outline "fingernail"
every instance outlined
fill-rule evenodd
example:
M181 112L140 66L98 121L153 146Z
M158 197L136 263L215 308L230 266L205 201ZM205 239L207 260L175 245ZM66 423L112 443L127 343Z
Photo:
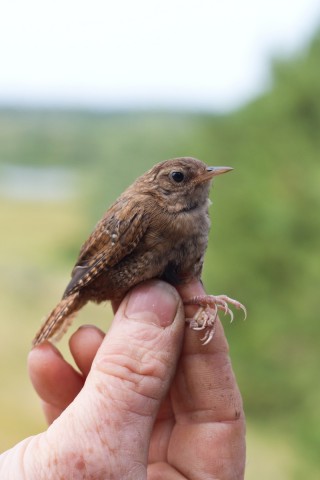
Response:
M177 292L172 286L160 281L152 281L137 287L129 294L129 298L126 306L125 313L127 317L143 321L151 322L160 326L163 327L169 326L175 318L179 302L179 297Z

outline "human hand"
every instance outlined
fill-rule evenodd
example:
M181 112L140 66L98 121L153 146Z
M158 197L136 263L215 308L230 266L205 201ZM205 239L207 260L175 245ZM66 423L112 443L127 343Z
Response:
M184 326L185 315L181 300L174 288L162 282L152 281L137 287L125 297L106 336L95 327L82 327L70 338L70 350L81 373L74 370L51 344L45 343L32 350L29 356L29 369L32 382L44 405L44 410L50 426L46 432L26 440L7 453L13 454L24 476L9 476L0 478L53 479L61 478L76 479L165 479L169 480L202 479L243 480L245 456L245 428L241 397L237 387L228 355L228 348L221 324L217 321L216 333L209 345L202 346L198 335ZM178 288L183 299L203 293L201 284L197 282ZM187 316L194 314L194 307L187 307Z

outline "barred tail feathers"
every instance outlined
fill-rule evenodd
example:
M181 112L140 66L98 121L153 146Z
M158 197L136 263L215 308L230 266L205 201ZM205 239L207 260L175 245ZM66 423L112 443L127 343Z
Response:
M74 317L78 310L82 307L84 302L79 297L79 292L76 292L62 299L59 303L48 316L33 340L32 345L35 346L40 344L46 340L58 341L63 335L71 324Z

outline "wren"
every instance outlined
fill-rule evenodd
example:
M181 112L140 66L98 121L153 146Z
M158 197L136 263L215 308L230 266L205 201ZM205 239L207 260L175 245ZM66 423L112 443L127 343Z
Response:
M165 161L157 164L134 182L115 202L107 211L81 249L69 283L60 302L49 315L33 340L34 347L46 340L58 340L66 330L75 314L89 301L99 303L107 300L120 301L129 289L144 281L155 278L161 279L175 285L201 278L204 256L207 247L210 224L208 209L210 204L209 193L212 180L215 176L231 171L231 167L212 167L195 158L183 157ZM204 295L188 299L184 304L196 304L201 308L192 320L186 319L193 330L205 330L203 344L208 343L214 335L214 324L219 309L233 316L228 304L246 310L241 303L224 295L215 296Z

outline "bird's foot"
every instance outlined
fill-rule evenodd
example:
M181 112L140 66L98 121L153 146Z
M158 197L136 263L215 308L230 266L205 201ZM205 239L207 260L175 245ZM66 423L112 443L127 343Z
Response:
M233 306L237 309L243 310L246 319L247 315L246 307L238 301L231 298L225 295L220 295L216 296L212 295L199 295L185 301L184 300L184 305L198 305L200 308L192 319L186 319L191 329L197 331L207 329L202 339L201 340L204 345L208 344L213 338L215 331L215 323L219 310L230 316L231 323L234 319L234 315L228 304Z

